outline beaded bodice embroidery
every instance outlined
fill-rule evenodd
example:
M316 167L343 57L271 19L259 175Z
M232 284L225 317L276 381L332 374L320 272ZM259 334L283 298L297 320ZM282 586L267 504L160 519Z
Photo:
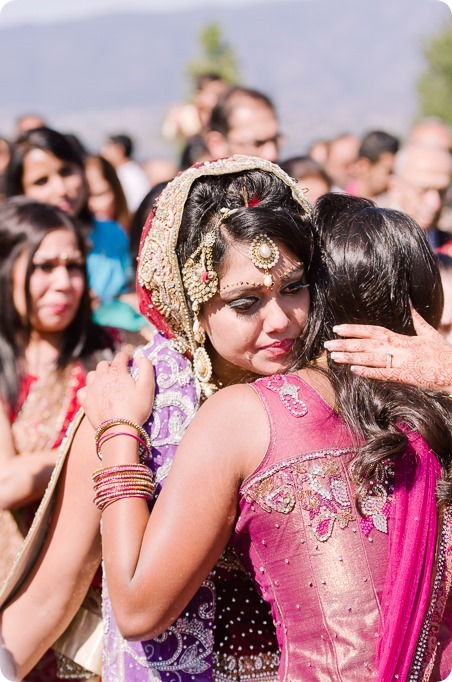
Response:
M389 467L382 467L379 478L370 485L361 498L361 505L366 516L360 517L355 504L356 487L351 474L351 463L355 453L347 431L339 417L310 386L295 375L259 379L254 386L267 411L271 430L271 442L266 456L254 474L245 481L240 492L240 512L232 544L259 585L263 595L271 604L282 654L280 672L280 680L356 680L356 670L362 670L361 679L372 679L374 673L375 645L380 606L379 599L384 582L394 474ZM357 613L362 627L357 626Z

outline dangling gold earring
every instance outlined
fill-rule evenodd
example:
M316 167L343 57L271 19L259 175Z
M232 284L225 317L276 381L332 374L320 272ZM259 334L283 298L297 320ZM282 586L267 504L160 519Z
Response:
M194 353L193 360L194 374L200 383L202 391L207 398L217 391L218 387L214 384L210 382L213 373L211 361L204 346L199 346Z
M218 388L215 384L211 383L213 373L211 360L204 346L206 339L206 334L200 323L198 318L195 318L193 325L193 335L195 340L200 346L194 351L193 358L193 364L195 376L200 383L202 391L206 397L211 396Z
M195 340L198 344L202 345L205 343L206 337L204 330L201 326L198 318L195 318L193 325L193 335Z
M211 231L204 236L199 246L187 260L182 271L183 281L195 315L192 328L194 342L199 345L193 352L193 365L195 377L199 381L201 389L205 397L212 395L219 388L211 380L213 375L211 362L205 347L206 335L198 318L202 303L206 302L212 298L218 290L218 277L213 266L213 248L216 238L216 231Z
M214 296L218 289L218 277L213 267L213 256L212 251L216 238L216 233L213 231L206 234L202 239L201 243L195 251L187 260L182 270L182 276L184 285L192 304L192 308L196 315L199 311L202 303L207 301Z

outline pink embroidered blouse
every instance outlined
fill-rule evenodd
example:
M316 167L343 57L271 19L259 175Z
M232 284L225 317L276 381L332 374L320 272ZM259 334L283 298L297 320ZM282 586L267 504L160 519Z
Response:
M263 596L271 605L281 652L279 679L294 682L298 680L324 682L375 679L408 679L405 674L392 678L380 675L376 659L381 623L382 602L390 557L390 527L394 510L394 472L391 466L383 467L379 476L360 499L363 516L358 513L355 502L357 486L353 481L350 464L355 453L347 429L337 414L312 387L295 375L262 378L253 384L267 412L271 430L271 442L264 460L241 487L238 519L231 544L258 584ZM410 680L433 679L425 676L424 652L418 648L419 669ZM415 653L409 652L409 667ZM450 630L447 635L450 650Z

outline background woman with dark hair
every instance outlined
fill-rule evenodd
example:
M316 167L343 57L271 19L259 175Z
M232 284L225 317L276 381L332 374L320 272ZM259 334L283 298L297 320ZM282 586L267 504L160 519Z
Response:
M117 222L122 226L124 230L129 231L130 215L125 195L117 174L115 169L109 161L100 155L88 155L85 162L85 168L89 191L88 206L93 215L100 219L113 220Z
M124 230L114 221L93 217L88 207L88 187L85 175L84 162L75 146L62 134L54 130L42 127L23 134L14 144L10 163L8 168L6 190L7 196L23 195L56 206L72 217L80 219L86 229L86 235L90 245L87 262L90 287L97 299L102 302L111 300L127 290L132 274L128 239Z
M4 510L12 510L14 518L6 511L1 515L1 572L4 580L21 539L28 532L56 461L59 447L66 433L69 424L79 407L76 395L78 389L84 385L87 373L100 359L112 357L114 344L108 333L91 322L90 296L87 277L85 244L81 231L72 218L52 206L24 198L8 199L0 208L0 437L2 444L0 455L0 506ZM28 679L48 681L54 678L54 659L48 656Z

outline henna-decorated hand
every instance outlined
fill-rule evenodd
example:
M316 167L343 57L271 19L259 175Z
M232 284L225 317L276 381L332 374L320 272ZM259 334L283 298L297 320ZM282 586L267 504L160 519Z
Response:
M135 355L135 362L138 372L137 381L130 375L128 367L130 356L124 352L119 352L112 362L103 361L98 364L96 370L89 372L87 376L86 386L78 391L77 396L80 403L85 410L86 415L92 425L96 429L104 421L117 418L125 418L141 425L147 420L152 409L155 389L154 373L152 363L142 355Z
M344 338L325 341L325 347L331 354L331 359L338 363L351 364L351 371L361 376L374 379L395 381L445 393L452 394L452 346L413 309L412 313L413 321L417 336L405 336L379 326L347 324L339 325L334 328L335 333Z

